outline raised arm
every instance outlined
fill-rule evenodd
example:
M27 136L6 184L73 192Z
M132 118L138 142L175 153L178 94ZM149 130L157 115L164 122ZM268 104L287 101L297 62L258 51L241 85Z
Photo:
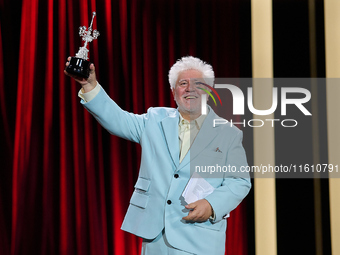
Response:
M97 81L96 77L94 64L90 64L90 74L88 79L81 78L70 74L66 71L64 71L65 74L71 77L82 86L82 94L87 93L93 90L97 85L95 96L88 102L81 100L82 104L110 134L112 134L131 141L139 143L144 129L148 114L139 115L127 112L123 110L108 96L104 90ZM67 67L70 62L65 62ZM69 61L70 57L69 56L68 61Z

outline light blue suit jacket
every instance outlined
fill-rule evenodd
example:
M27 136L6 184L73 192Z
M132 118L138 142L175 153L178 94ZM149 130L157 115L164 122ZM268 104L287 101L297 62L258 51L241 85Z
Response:
M101 89L97 96L88 103L81 102L84 106L98 121L110 133L128 140L139 143L142 147L142 153L139 174L122 227L126 231L146 239L153 239L165 228L166 235L170 244L176 248L196 254L224 254L225 241L226 221L223 217L237 207L237 206L248 193L251 187L248 174L240 173L224 173L218 178L205 178L216 190L205 198L212 206L216 214L216 219L213 223L209 220L202 223L190 223L181 219L188 214L182 193L195 167L204 165L209 166L234 166L234 170L247 165L245 152L242 145L242 132L234 126L224 125L213 127L213 120L219 118L211 108L190 150L181 163L179 163L179 142L178 133L179 113L177 109L160 107L148 109L147 113L140 115L129 113L123 110Z

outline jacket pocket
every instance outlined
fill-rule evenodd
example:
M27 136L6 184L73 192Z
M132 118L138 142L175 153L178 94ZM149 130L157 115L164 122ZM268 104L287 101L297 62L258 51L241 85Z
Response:
M194 223L195 226L199 227L213 230L218 231L220 231L222 227L225 223L226 222L222 221L215 223L214 224L209 221L211 220L207 220L207 221L199 223L197 222Z
M148 179L141 177L139 177L134 187L135 189L130 200L130 204L132 204L138 207L145 209L147 205L149 198L148 192L150 185L151 181Z
M132 204L138 207L145 209L147 205L149 198L149 196L147 194L138 192L139 191L134 191L130 200L130 204Z
M148 179L141 177L139 177L134 187L136 189L141 190L146 192L149 190L150 182L152 182Z
M225 153L224 153L218 149L217 147L215 150L206 150L202 152L203 154L201 155L206 156L210 158L212 157L213 158L220 158L220 159L224 157L225 155ZM219 150L217 151L216 151L217 149Z

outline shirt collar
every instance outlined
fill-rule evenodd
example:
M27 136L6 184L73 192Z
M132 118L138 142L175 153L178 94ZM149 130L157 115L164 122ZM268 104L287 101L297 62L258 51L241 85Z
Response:
M203 124L204 121L207 115L203 115L203 114L201 115L197 118L196 119L191 121L191 123L195 123L196 126L199 130ZM179 111L180 120L179 118L179 126L182 122L183 124L185 123L189 124L189 121L184 119ZM208 114L210 110L208 107Z

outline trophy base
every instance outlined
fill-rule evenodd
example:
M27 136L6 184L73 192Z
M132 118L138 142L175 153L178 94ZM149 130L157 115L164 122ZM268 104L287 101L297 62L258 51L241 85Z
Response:
M68 66L67 66L65 70L69 73L78 77L85 78L86 80L89 76L90 70L90 64L92 64L88 61L80 58L75 57L71 57L71 59Z

